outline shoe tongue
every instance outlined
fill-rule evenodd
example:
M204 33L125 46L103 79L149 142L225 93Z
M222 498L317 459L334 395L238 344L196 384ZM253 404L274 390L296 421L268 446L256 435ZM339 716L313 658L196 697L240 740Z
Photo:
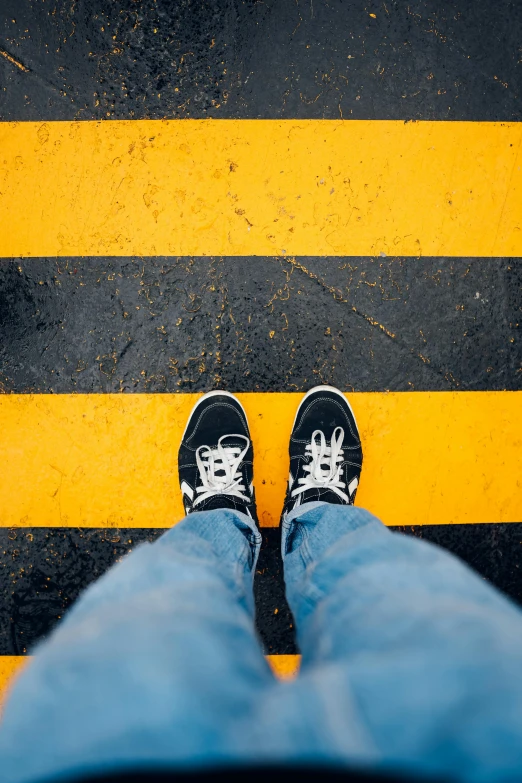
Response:
M217 495L208 499L204 505L204 510L208 510L228 508L229 509L237 510L239 505L239 510L241 510L241 504L236 501L231 497L226 495Z
M302 495L301 505L308 502L317 502L317 501L330 503L334 504L345 505L345 503L334 491L327 489L323 489L315 488L305 491Z

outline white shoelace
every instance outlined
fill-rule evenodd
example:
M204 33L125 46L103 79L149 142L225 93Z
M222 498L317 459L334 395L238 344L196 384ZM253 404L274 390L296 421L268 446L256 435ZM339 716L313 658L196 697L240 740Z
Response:
M344 430L338 426L333 433L330 446L327 445L324 433L319 430L314 431L311 441L306 447L305 454L311 458L309 463L303 466L303 470L308 474L305 478L300 478L298 487L290 495L294 497L310 489L327 489L332 491L345 501L349 503L349 496L341 490L346 484L341 478L341 471L344 454L342 444L344 437ZM319 435L319 443L315 440Z
M212 449L208 446L200 446L196 451L196 461L202 484L196 491L199 496L194 502L194 506L210 498L224 494L235 497L248 504L249 498L243 494L246 490L243 481L243 476L240 470L240 466L250 444L249 438L242 435L225 435L220 438L216 448ZM247 443L243 449L238 446L223 446L222 441L226 438L241 439Z

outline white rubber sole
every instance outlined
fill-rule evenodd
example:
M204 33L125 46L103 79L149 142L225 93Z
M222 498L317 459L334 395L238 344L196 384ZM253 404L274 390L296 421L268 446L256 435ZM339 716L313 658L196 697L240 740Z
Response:
M212 397L217 395L229 397L235 400L235 401L240 407L245 417L248 427L248 418L245 410L243 406L237 397L230 392L218 390L213 390L201 396L193 407L189 415L185 429L182 436L182 441L184 438L190 421L193 415L199 406L205 401Z
M335 394L343 399L347 405L354 419L357 430L358 431L357 421L355 415L351 406L345 395L341 391L334 387L327 385L319 385L314 387L307 392L301 401L297 409L294 420L293 429L299 413L301 409L306 402L307 398L316 393L321 391L325 391Z

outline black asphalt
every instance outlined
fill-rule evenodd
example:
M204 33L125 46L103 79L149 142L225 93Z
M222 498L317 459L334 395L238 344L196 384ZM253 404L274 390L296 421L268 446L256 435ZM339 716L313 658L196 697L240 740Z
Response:
M521 307L522 259L367 258L208 258L62 259L0 260L0 328L4 336L0 346L0 389L6 392L172 392L205 391L221 387L234 391L301 391L319 383L331 383L347 391L420 390L496 390L521 388L520 345L516 338Z
M0 60L0 118L12 120L194 117L372 119L494 120L509 121L522 119L520 32L522 24L522 5L516 0L385 0L159 0L1 0L0 45L28 71Z

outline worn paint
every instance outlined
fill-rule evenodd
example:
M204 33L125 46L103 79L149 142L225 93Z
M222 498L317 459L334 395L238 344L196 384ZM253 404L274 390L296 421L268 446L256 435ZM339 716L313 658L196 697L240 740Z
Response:
M22 63L15 58L6 51L0 48L0 57L2 57L24 73L28 73L29 69Z

